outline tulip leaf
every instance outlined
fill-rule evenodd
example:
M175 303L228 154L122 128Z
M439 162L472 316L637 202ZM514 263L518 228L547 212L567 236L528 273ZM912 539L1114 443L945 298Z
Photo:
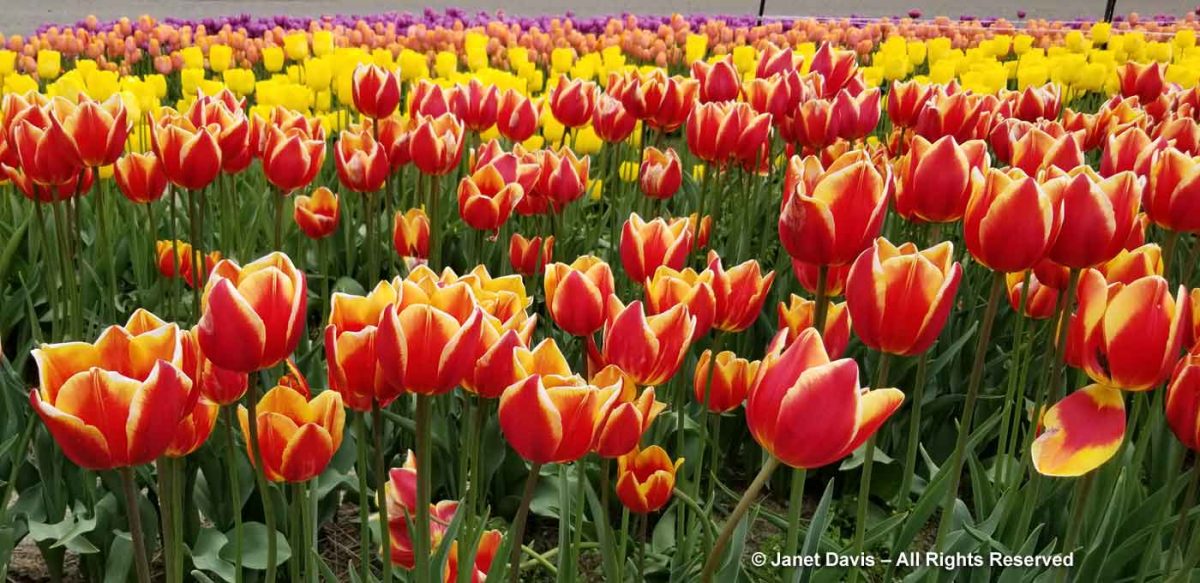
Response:
M812 555L818 551L820 540L832 520L829 511L835 481L830 479L813 514L801 548L801 555ZM792 583L806 583L812 577L812 571L800 566L795 572Z
M92 554L100 551L84 535L92 532L96 529L97 520L94 514L89 517L81 518L86 512L81 502L76 504L73 511L68 512L64 519L55 524L48 524L34 520L28 521L30 535L35 541L42 542L52 540L56 541L49 548L65 548L80 554Z
M609 515L607 509L602 507L590 481L585 484L585 491L592 515L595 519L595 525L602 561L602 565L605 581L619 581L619 567L617 563L617 554L612 539L613 531L609 523Z
M132 539L122 534L113 537L106 560L104 583L125 583L128 579L134 555Z
M11 235L11 237L0 252L0 285L4 282L8 281L7 276L20 245L26 241L25 234L29 227L35 215L29 212L24 220Z
M218 530L206 527L199 532L195 545L191 548L192 562L197 568L214 573L225 581L235 581L235 566L233 562L227 561L221 556L221 550L229 544L229 537Z
M264 524L256 522L248 522L243 524L243 565L247 568L261 570L265 570L267 566L267 528ZM277 531L273 533L276 538L277 549L276 566L284 564L291 556L291 549L284 535ZM227 545L221 551L221 558L231 562L233 558L233 549Z

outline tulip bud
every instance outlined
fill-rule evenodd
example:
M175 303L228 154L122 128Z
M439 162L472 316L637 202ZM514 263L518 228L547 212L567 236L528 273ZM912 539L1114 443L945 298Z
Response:
M299 392L282 385L267 391L257 405L257 436L262 455L263 472L270 481L295 483L308 481L323 472L342 442L345 418L341 395L333 391L326 391L309 401ZM238 415L252 464L256 461L251 449L248 412L245 406L239 406Z
M644 450L636 449L618 460L616 491L618 498L626 508L635 513L646 514L659 510L669 502L675 485L676 473L685 460L679 457L673 464L662 447L654 445Z
M951 135L941 138L932 143L917 135L911 142L909 151L896 166L896 212L909 221L925 221L938 223L953 222L962 218L972 193L972 176L974 172L987 172L990 163L986 145L982 140L972 140L959 145Z
M518 233L514 233L510 239L509 252L510 263L514 271L525 276L532 276L540 274L544 271L546 265L553 261L554 236L547 236L544 241L542 237L538 236L528 239Z
M664 152L650 146L645 150L640 171L640 186L643 193L650 198L665 200L671 198L678 190L682 183L682 169L680 160L674 149L669 148Z
M386 118L396 111L400 102L401 92L399 81L394 73L374 65L360 65L353 71L352 84L352 93L354 106L364 116L375 119Z
M324 186L314 190L311 196L300 195L296 197L294 204L294 219L301 231L310 238L315 240L327 237L336 231L340 217L340 206L338 196Z
M429 247L430 227L429 218L421 208L414 208L404 212L399 211L394 215L393 228L393 245L400 257L414 257L423 259L428 257Z

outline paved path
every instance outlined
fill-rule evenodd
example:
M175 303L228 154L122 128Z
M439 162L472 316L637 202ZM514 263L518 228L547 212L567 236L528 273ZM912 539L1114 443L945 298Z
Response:
M75 22L91 12L104 19L144 14L197 18L242 13L261 15L287 14L312 16L331 13L360 14L407 10L416 11L440 2L428 0L422 2L387 0L0 0L0 32L7 34L24 34L47 22ZM877 16L906 14L911 8L920 8L924 16L945 15L955 17L965 14L1014 18L1017 10L1025 10L1030 17L1065 18L1103 15L1104 0L1044 0L1022 1L1006 5L987 0L767 0L766 13L776 15L862 15ZM659 13L756 13L758 6L756 0L608 0L602 2L588 0L451 0L448 4L471 10L491 10L502 8L511 14L559 14L566 5L581 15L624 12ZM1136 10L1145 17L1161 13L1177 14L1194 9L1198 0L1118 0L1118 13Z

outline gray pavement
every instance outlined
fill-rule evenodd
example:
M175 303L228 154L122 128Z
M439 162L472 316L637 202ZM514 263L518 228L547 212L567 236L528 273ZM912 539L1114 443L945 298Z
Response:
M144 14L196 18L235 14L313 16L332 13L361 14L394 11L418 11L431 4L450 5L470 10L488 10L503 9L510 14L538 15L559 13L569 9L581 15L628 12L643 13L755 13L758 8L757 0L608 0L601 2L589 0L453 0L447 4L431 0L425 3L367 0L0 0L0 32L7 34L26 34L45 22L74 22L92 13L104 19ZM1100 17L1104 9L1104 0L1019 1L1011 4L982 0L767 0L766 13L773 15L854 15L877 16L906 14L910 9L919 8L924 16L945 15L956 17L962 15L1015 17L1018 10L1026 11L1029 17L1059 18ZM1197 0L1118 0L1117 13L1139 12L1143 17L1158 14L1180 14L1196 8Z

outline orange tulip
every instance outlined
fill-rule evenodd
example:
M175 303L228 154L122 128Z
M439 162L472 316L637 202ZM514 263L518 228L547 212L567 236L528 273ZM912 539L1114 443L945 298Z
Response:
M1053 167L1067 171L1084 164L1083 153L1079 141L1074 134L1068 133L1058 136L1054 136L1034 126L1012 144L1012 152L1010 162L1013 167L1021 169L1030 175L1035 175L1043 168Z
M509 88L499 98L496 126L501 135L513 142L523 142L532 136L537 130L539 121L539 109L532 100Z
M818 289L819 265L803 262L793 258L791 262L793 267L793 272L801 286L808 292L815 295ZM850 268L850 263L827 267L826 281L824 286L827 297L836 297L842 295L846 279Z
M392 468L389 473L389 479L385 486L389 520L390 542L389 557L393 564L411 570L415 564L414 548L409 526L416 515L417 461L410 450L403 466L399 468ZM457 501L442 501L429 506L429 548L431 553L436 551L444 539L450 524L454 519L458 506ZM486 549L481 547L480 552L487 553ZM481 538L481 545L485 544ZM450 553L454 553L453 546Z
M132 202L142 204L154 202L162 197L167 185L167 177L157 156L153 152L141 153L132 152L119 158L113 165L114 179L121 193Z
M115 94L102 102L95 101L85 95L81 95L77 106L59 98L51 101L52 113L67 135L74 152L70 157L77 159L85 166L98 167L113 164L121 155L130 132L130 127L123 101L119 95Z
M497 530L487 530L481 534L476 548L473 565L468 566L471 570L467 580L471 583L484 583L489 573L503 539L501 532ZM458 541L453 541L448 554L445 574L443 578L443 583L452 583L458 581L460 567L459 562Z
M1143 192L1142 204L1149 219L1157 225L1167 230L1184 233L1200 233L1200 158L1194 158L1171 146L1153 156L1149 176L1149 182Z
M848 276L846 298L854 333L869 347L890 354L909 356L925 352L937 338L949 315L962 275L962 266L953 261L953 243L945 242L922 251L910 242L897 247L884 238L879 238L871 250L866 251L855 261Z
M698 81L700 103L720 102L736 100L740 92L740 77L730 55L726 57L711 63L702 60L691 62L691 69L692 77Z
M748 391L760 367L760 361L750 361L737 357L732 351L721 351L716 358L716 368L712 369L712 350L704 350L697 363L693 380L693 389L696 402L705 405L710 412L719 414L733 410L744 402Z
M1149 276L1163 276L1163 261L1161 248L1156 244L1151 243L1131 250L1123 249L1110 261L1098 268L1108 283L1120 283L1128 285L1139 279Z
M760 313L768 295L776 274L772 271L763 275L758 260L749 260L727 270L723 266L720 256L714 251L710 251L708 257L708 270L713 273L712 287L716 302L716 314L713 327L723 331L740 332L752 325Z
M920 136L915 136L910 143L910 151L897 163L895 192L897 213L907 220L940 223L953 222L962 218L972 193L972 173L977 172L987 172L990 164L986 143L981 140L971 140L960 145L952 136L945 136L932 143Z
M604 326L606 305L609 297L613 296L615 287L612 271L608 264L593 255L578 257L572 264L554 263L547 266L544 281L544 288L547 308L556 325L572 336L589 336Z
M1165 414L1168 425L1182 444L1193 451L1200 451L1200 356L1189 354L1180 360L1174 371L1166 392Z
M745 83L742 88L745 100L755 112L771 115L772 121L777 125L783 123L787 114L795 109L799 104L799 98L793 99L794 92L788 82L789 76L778 74L763 78L756 78Z
M195 404L192 410L180 422L171 441L163 455L173 458L183 458L195 452L205 443L211 434L216 424L216 419L220 409L219 405L201 396Z
M670 199L679 189L682 184L682 168L680 160L673 148L669 148L664 152L653 147L649 147L645 149L639 174L641 191L648 197L660 200Z
M338 226L340 218L340 206L338 196L325 187L318 187L310 196L304 195L296 196L294 204L294 219L301 231L310 238L317 240L327 237L335 232Z
M152 133L154 152L162 164L164 172L171 183L181 188L189 190L200 190L212 183L220 173L222 166L222 154L216 139L209 126L195 127L188 120L175 114L168 113L155 124Z
M915 133L930 140L935 140L947 135L952 136L960 143L977 137L976 128L984 107L982 96L964 92L952 92L938 88L932 91L926 104L921 110L913 127Z
M391 171L396 172L411 162L411 152L409 143L411 136L411 128L407 122L395 116L372 121L371 123L377 123L379 127L378 134L378 142L384 152L384 156L388 161Z
M1050 83L1040 86L1029 86L1020 91L1004 91L1001 96L1004 102L1010 106L1012 116L1021 120L1033 122L1043 119L1053 120L1058 118L1061 108L1061 91L1058 85Z
M893 388L863 390L859 384L857 363L849 358L830 362L818 333L812 328L804 330L795 341L785 347L779 343L764 359L749 392L746 408L746 418L751 434L764 449L784 463L795 468L817 468L837 461L849 455L877 431L884 421L898 409L904 398L903 392Z
M566 127L575 128L587 125L591 120L594 111L597 89L595 83L575 78L570 78L561 74L549 97L549 106L555 118Z
M1123 398L1119 390L1099 384L1093 384L1075 391L1045 411L1040 423L1041 432L1031 445L1031 455L1034 467L1042 475L1060 477L1081 476L1098 467L1115 455L1124 439L1126 421Z
M403 307L388 305L380 318L375 347L385 380L396 388L422 395L436 395L450 391L461 382L471 370L479 351L483 322L483 312L477 307L460 304L448 306L447 312L429 304L414 304ZM465 311L471 315L461 322L449 312L460 313ZM471 295L459 296L470 302Z
M1141 127L1128 127L1119 133L1110 134L1107 139L1100 160L1100 176L1108 177L1123 171L1131 171L1140 176L1147 176L1156 153L1168 147L1169 143L1165 138L1152 139Z
M1071 363L1082 368L1095 381L1109 386L1134 391L1150 390L1164 380L1177 359L1191 321L1191 305L1184 288L1180 286L1175 298L1171 298L1169 283L1160 276L1143 277L1128 284L1107 284L1098 271L1088 269L1080 279L1077 311L1071 318L1067 349Z
M430 226L429 218L421 208L414 208L404 212L397 211L394 217L393 226L393 245L400 257L415 257L423 259L428 257L429 248Z
M325 329L324 342L329 388L340 394L346 406L358 412L370 411L376 402L381 407L387 407L400 393L399 389L386 381L378 356L379 341L378 324L384 310L398 301L397 289L385 282L380 282L368 296L355 296L343 293L334 293L331 299L330 321Z
M810 71L821 76L825 88L823 97L830 97L836 94L851 83L858 71L858 67L854 51L838 50L830 43L826 42L821 45L813 56L810 67Z
M216 366L204 355L199 345L196 329L194 329L183 332L181 341L183 353L181 370L188 376L203 398L220 405L228 405L239 401L248 388L248 373L225 370Z
M485 131L496 124L499 101L499 91L495 85L485 85L476 78L472 78L467 84L459 86L459 94L463 97L463 102L459 117L468 130L479 132Z
M452 115L448 113L435 117L421 116L415 119L409 143L413 162L423 174L440 176L447 174L457 167L461 159L463 151L463 138L464 126Z
M300 130L283 130L271 125L265 131L261 161L264 175L271 184L285 194L309 185L315 178L323 163L325 155L325 141L311 138Z
M1047 252L1048 258L1069 268L1085 268L1100 264L1111 259L1120 251L1133 228L1138 208L1138 196L1143 181L1130 172L1122 172L1103 180L1089 167L1083 166L1065 174L1051 174L1051 178L1041 184L1051 198L1062 202L1062 226L1056 239Z
M546 265L553 261L554 236L549 236L544 239L540 236L527 239L519 233L514 233L510 239L509 252L509 258L513 271L525 276L533 276L543 273Z
M603 417L605 404L620 390L618 386L598 387L588 384L578 376L533 374L507 388L500 398L498 414L501 429L507 441L522 458L540 464L569 462L581 458L591 450Z
M689 149L695 156L709 163L723 164L732 158L755 170L766 157L766 147L769 142L772 117L768 114L758 113L746 103L727 103L703 103L693 109L687 119L686 137Z
M465 223L476 229L496 232L508 220L517 204L525 195L525 190L522 180L529 184L537 167L531 164L521 164L516 156L509 154L504 154L474 169L471 175L463 178L458 187L458 199L459 213Z
M614 399L607 404L607 411L597 431L594 449L598 455L604 458L617 458L634 450L638 445L654 420L667 405L656 400L654 387L648 387L635 397L637 387L624 383L618 385L607 383L608 379L598 376L592 383L618 387ZM615 375L621 371L614 368L609 368L616 372L610 373Z
M678 458L673 464L663 448L653 445L643 450L636 449L618 459L616 491L618 498L626 508L635 513L645 514L657 511L669 502L675 483L676 474L684 462L684 458Z
M308 401L304 395L289 387L280 385L268 391L258 402L256 412L257 435L262 456L263 472L267 479L276 482L303 482L318 476L326 467L342 443L345 419L345 412L340 394L333 391L325 391ZM250 443L248 411L244 406L239 406L238 415L251 463L255 462Z
M1194 118L1176 114L1178 115L1162 122L1154 131L1155 142L1170 143L1175 148L1192 155L1200 155L1200 123Z
M241 372L251 372L272 367L286 359L295 349L303 335L307 303L306 276L297 269L286 254L275 252L241 267L233 260L223 260L215 266L204 291L202 304L203 309L197 332L199 343L205 355L218 367Z
M1125 97L1137 96L1142 104L1149 104L1156 100L1163 94L1165 87L1165 66L1161 63L1153 61L1145 64L1129 61L1116 68L1120 89L1120 94Z
M401 96L401 90L399 80L393 72L374 65L366 65L360 64L354 71L352 79L352 97L355 108L364 116L375 119L388 117L398 109Z
M694 337L699 338L709 333L717 314L717 301L713 290L714 272L709 270L698 273L691 269L675 270L667 266L660 266L655 272L653 277L645 284L645 304L650 314L660 314L677 305L685 305L689 313L696 318Z
M590 169L590 158L586 156L580 158L569 148L564 146L557 151L544 150L531 159L541 167L536 179L528 193L551 203L557 212L568 204L582 197L586 190Z
M696 318L689 313L685 305L677 305L659 314L647 317L641 301L635 301L625 307L615 295L608 298L608 315L603 334L603 363L616 365L641 386L661 385L672 377L681 364L694 337Z
M1043 283L1034 274L1030 274L1029 285L1029 290L1025 300L1024 315L1035 320L1043 320L1048 319L1054 315L1060 291ZM1006 274L1006 284L1010 305L1014 311L1020 311L1021 299L1023 295L1025 272L1014 272Z
M103 470L149 463L167 450L179 424L191 413L199 395L188 378L180 369L183 355L180 329L174 324L168 324L146 311L138 309L124 326L109 326L94 343L76 342L42 345L31 352L39 372L39 386L30 392L31 404L67 457L74 463L86 469Z
M617 143L624 142L632 133L636 127L637 119L628 113L620 100L606 93L602 93L597 97L592 119L593 128L600 139L609 143Z
M878 124L880 116L881 93L877 87L854 94L844 89L837 94L833 101L834 115L836 120L833 124L839 138L849 140L856 140L864 138L873 132Z
M9 129L9 139L16 154L22 172L36 184L44 186L56 186L77 179L83 167L82 162L76 155L69 136L57 120L51 119L43 126L35 125L30 118L23 118Z
M251 147L252 125L244 110L244 99L239 100L226 89L214 96L199 95L188 110L187 117L195 127L211 126L221 153L222 171L228 174L235 174L247 168L253 160L255 149Z
M385 151L366 128L361 128L357 131L342 131L334 149L337 174L342 185L353 192L368 193L379 191L384 185L391 169Z
M988 169L983 173L972 173L973 192L965 211L963 225L964 239L968 250L977 261L992 270L1009 273L1030 269L1042 259L1057 237L1063 215L1058 209L1060 203L1048 195L1035 180L1018 171L1005 172L998 169Z
M796 295L792 294L788 303L780 302L777 307L778 329L785 334L779 339L788 344L799 337L800 333L814 325L816 302ZM845 302L839 303L830 303L829 305L824 330L820 331L828 355L832 358L840 358L844 353L849 342L851 326Z
M778 224L781 242L790 256L801 261L822 265L840 265L854 260L880 232L886 212L891 182L890 170L886 164L880 169L863 151L853 150L839 157L826 169L815 158L803 159L794 156L790 162L785 180L784 201Z
M692 248L692 235L686 219L674 219L670 223L660 217L648 222L644 221L637 213L633 213L623 226L620 244L620 253L624 270L631 280L640 284L648 280L660 266L667 266L675 270L682 269Z
M650 126L663 132L672 132L682 126L695 106L698 84L697 80L684 78L680 76L668 76L663 69L655 69L645 76L637 72L630 72L624 75L611 75L607 91L621 100L625 107L632 115Z

